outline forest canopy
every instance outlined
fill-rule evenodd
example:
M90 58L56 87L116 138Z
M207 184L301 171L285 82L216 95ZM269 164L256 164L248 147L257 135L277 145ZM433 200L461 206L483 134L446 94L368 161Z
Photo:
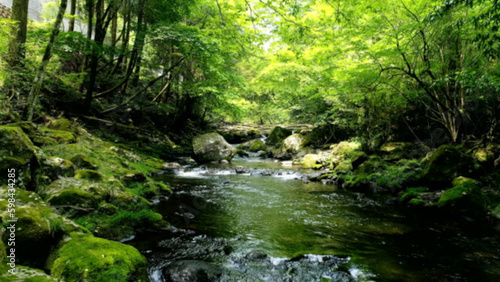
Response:
M31 119L62 112L70 116L97 116L164 131L195 126L224 122L333 124L354 131L372 143L389 138L401 140L429 139L431 143L457 143L468 138L496 139L499 108L500 70L498 66L500 9L497 1L481 0L442 1L376 0L367 1L309 0L294 1L252 0L155 1L151 0L69 0L55 1L45 5L42 22L27 20L22 5L25 1L12 9L12 19L0 19L0 50L2 59L0 69L1 120ZM84 31L76 31L74 21L84 26Z

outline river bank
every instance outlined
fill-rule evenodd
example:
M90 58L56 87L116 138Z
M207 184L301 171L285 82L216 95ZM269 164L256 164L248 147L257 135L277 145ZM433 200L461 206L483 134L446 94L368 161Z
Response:
M97 277L115 280L153 281L191 269L194 265L177 262L188 260L201 261L195 266L228 280L249 275L226 267L228 262L269 279L280 277L292 269L305 279L337 278L342 279L368 279L379 276L392 279L400 275L420 277L419 273L404 267L377 268L370 260L383 256L389 261L406 252L383 255L386 236L396 235L398 243L390 248L400 248L409 241L422 241L410 250L412 259L429 250L428 239L442 232L469 232L467 220L480 224L488 235L472 259L496 266L498 252L493 248L498 201L496 160L499 154L497 147L469 148L448 145L427 152L410 143L388 142L376 150L367 150L356 138L339 141L348 133L337 132L334 137L308 125L260 129L254 126L223 128L219 130L222 135L241 144L230 146L232 163L198 165L191 158L191 147L178 147L166 136L152 136L133 128L111 128L106 124L86 130L80 123L63 119L47 118L46 122L39 124L23 122L1 126L2 142L2 168L16 168L16 189L18 228L16 255L20 276L1 276L6 279L74 280L78 277ZM7 223L7 187L3 186L0 203L3 228ZM357 239L364 241L363 247L339 240L337 236L355 236L350 232L367 233ZM374 258L361 253L374 240L378 241ZM281 228L297 215L302 223L290 225L295 229ZM253 221L250 230L237 222L243 218ZM429 225L423 219L430 214L441 219ZM301 211L300 205L315 207L313 214ZM461 244L468 244L478 235L471 232ZM193 239L202 249L187 252ZM221 201L227 196L230 202L249 201L232 206ZM217 258L203 258L213 251L219 254ZM478 267L459 274L466 278ZM337 210L337 206L349 207L346 214ZM488 268L484 277L497 274ZM415 219L415 213L419 227L407 223ZM437 229L438 233L428 232L426 228ZM2 261L6 262L6 254L1 252ZM310 223L317 231L308 231ZM176 252L177 244L186 244ZM297 236L286 239L288 232ZM458 247L453 244L442 251ZM448 230L447 219L453 222ZM476 252L474 248L463 252ZM242 216L241 212L255 217Z

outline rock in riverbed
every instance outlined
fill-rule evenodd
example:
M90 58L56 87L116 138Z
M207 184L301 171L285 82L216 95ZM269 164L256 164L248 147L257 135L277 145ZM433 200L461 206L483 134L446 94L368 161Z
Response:
M177 261L171 264L165 269L163 271L165 281L173 282L202 281L216 281L217 278L221 276L223 270L209 263L201 261L191 260L180 260L182 261Z
M193 158L199 163L205 163L215 161L220 161L225 160L230 161L235 154L236 153L236 149L228 143L226 141L222 136L216 133L210 133L197 136L193 139Z

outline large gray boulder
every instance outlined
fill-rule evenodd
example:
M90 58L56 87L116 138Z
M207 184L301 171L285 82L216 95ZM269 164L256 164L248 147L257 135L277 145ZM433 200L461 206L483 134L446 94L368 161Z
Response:
M193 158L199 163L205 163L215 161L220 161L225 160L230 161L235 154L237 150L232 146L220 135L216 133L210 133L197 136L193 139Z
M300 134L294 134L289 136L283 140L282 149L282 150L287 151L289 151L293 153L297 153L304 148L304 146L308 145L309 143L309 139Z

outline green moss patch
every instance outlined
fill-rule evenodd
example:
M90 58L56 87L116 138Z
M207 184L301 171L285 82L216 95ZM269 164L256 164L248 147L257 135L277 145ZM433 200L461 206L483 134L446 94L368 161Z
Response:
M74 177L77 179L83 179L96 181L100 181L103 179L103 175L95 170L84 169L82 170L77 171Z
M428 183L435 184L439 184L438 187L444 185L449 185L453 179L459 176L468 176L473 175L476 171L475 163L472 157L466 154L463 148L459 146L447 145L441 146L433 152L425 166L423 177Z
M487 209L487 203L485 198L480 188L480 184L475 180L463 177L459 177L452 182L456 185L454 187L445 191L442 195L438 202L438 207L443 208L449 209L454 212L461 212L484 213Z
M92 163L89 157L85 155L81 154L76 154L70 158L70 160L73 164L79 168L88 169L92 169L94 170L98 168L94 165Z
M79 218L75 219L76 222L88 229L96 236L114 240L120 240L135 234L136 232L150 229L154 227L160 227L166 224L162 219L161 215L148 209L144 209L137 211L128 211L120 210L110 213L109 206L107 206L105 210L101 209Z
M58 118L60 119L51 119L46 125L46 127L53 130L66 131L71 131L72 129L72 122L67 119L63 118Z
M76 236L66 243L53 255L49 265L52 276L68 281L84 281L88 280L95 281L148 281L146 270L146 259L134 248L130 246L116 242L94 237L89 235Z
M40 137L50 138L54 140L59 144L65 144L72 143L76 142L76 137L74 133L66 131L60 130L53 130L44 128L41 132L42 136Z

